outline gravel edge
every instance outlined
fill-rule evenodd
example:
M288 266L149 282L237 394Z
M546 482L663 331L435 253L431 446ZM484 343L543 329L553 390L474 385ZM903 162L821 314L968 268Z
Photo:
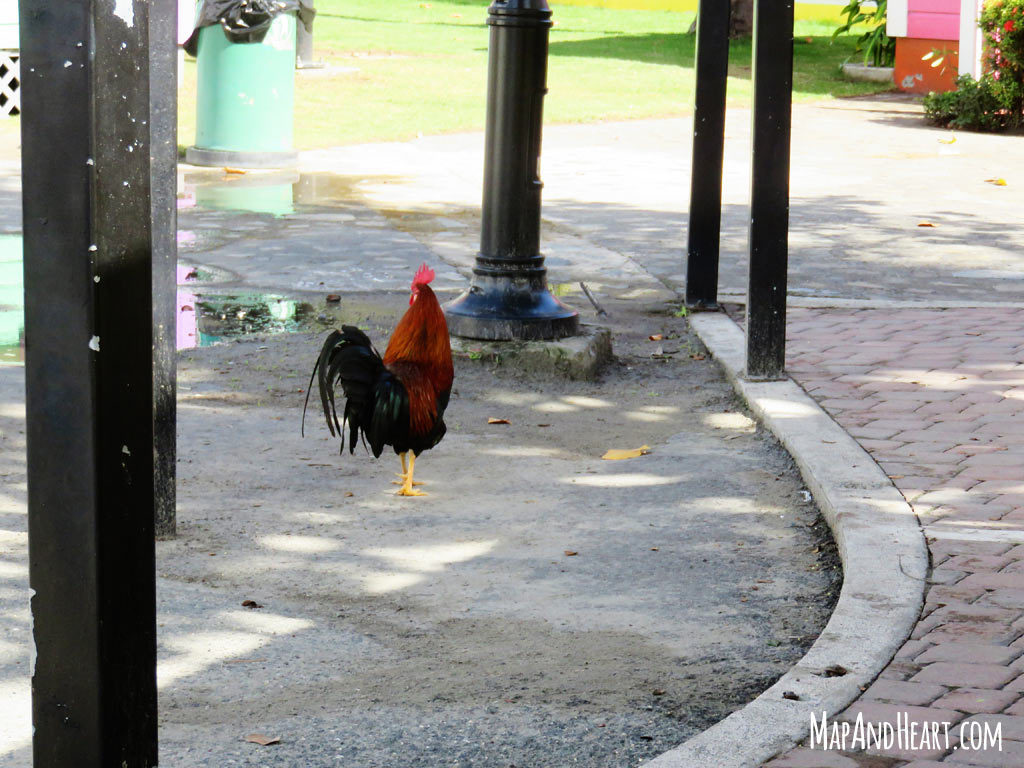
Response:
M767 383L744 380L745 338L740 328L723 313L702 313L691 316L690 323L739 394L792 455L832 531L844 567L844 582L837 605L826 627L804 657L775 684L743 708L683 744L644 764L645 768L754 768L803 740L810 732L811 717L838 713L861 694L888 663L912 631L921 610L929 564L927 549L917 518L898 490L864 449L791 379ZM845 667L846 673L831 677L824 670ZM796 694L797 699L783 698L783 692Z

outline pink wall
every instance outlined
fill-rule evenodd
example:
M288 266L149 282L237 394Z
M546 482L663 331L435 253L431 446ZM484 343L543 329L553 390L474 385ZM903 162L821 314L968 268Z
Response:
M942 40L959 40L959 22L960 0L908 0L907 36L911 38L918 38Z

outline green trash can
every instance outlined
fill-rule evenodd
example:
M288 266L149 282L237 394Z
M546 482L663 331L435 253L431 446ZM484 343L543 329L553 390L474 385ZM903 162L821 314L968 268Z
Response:
M273 168L290 167L297 164L298 154L293 148L294 77L296 30L296 13L282 13L275 17L262 42L231 42L218 24L199 29L197 57L197 118L196 145L186 150L186 162L194 165L248 168Z
M24 291L23 286L22 235L0 235L0 363L23 361L22 344L24 333Z

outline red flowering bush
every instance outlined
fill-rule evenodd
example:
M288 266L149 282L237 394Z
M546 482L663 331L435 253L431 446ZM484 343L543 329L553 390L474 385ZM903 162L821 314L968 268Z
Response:
M984 3L979 21L984 45L984 60L994 80L1000 81L1004 78L1011 78L1018 83L1024 82L1024 0L990 0Z
M956 128L996 131L1021 128L1024 124L1024 0L985 0L979 20L984 48L983 58L985 71L977 82L967 74L957 78L955 91L944 93L930 93L924 98L925 115L936 123Z

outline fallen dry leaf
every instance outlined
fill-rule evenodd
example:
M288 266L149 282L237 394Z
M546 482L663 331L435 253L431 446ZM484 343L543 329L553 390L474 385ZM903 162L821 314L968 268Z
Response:
M508 425L511 422L507 419L490 417L487 421L488 424L504 424Z
M921 221L916 225L919 227L924 227L933 228L937 226L937 225L929 221Z
M544 428L545 427L550 427L551 425L547 423L541 423L536 425L538 427Z
M659 551L659 548L657 547L652 547L651 546L650 551Z
M649 446L645 445L635 449L609 449L601 458L605 460L619 460L633 458L648 454L650 450Z
M245 736L243 740L263 746L267 746L280 743L280 737L268 737L259 733L253 733Z
M326 296L326 301L330 303L338 303L341 299L340 295L334 294L330 294Z
M938 142L944 144L951 144L956 143L957 139L955 135L951 135L948 139L938 139Z
M985 179L986 183L990 183L997 186L1005 186L1008 184L1004 178L991 178L989 179Z
M565 550L564 553L565 556L575 556L579 553L578 552L573 550Z
M663 334L658 333L660 334L654 334L649 336L649 340L654 341L659 341L663 339L664 338Z
M223 169L225 173L232 174L237 174L242 175L247 173L247 170L242 169L238 168L228 167L224 167Z
M262 605L251 599L247 599L241 603L242 607L253 609L258 609L263 607Z
M652 691L653 696L661 696L665 694L667 692L663 689L657 689L657 688Z
M703 354L699 353L695 353L690 355L690 358L694 360L700 361L705 359L707 357Z
M347 497L353 497L354 495L354 493L350 491L348 492L346 492L345 495Z

